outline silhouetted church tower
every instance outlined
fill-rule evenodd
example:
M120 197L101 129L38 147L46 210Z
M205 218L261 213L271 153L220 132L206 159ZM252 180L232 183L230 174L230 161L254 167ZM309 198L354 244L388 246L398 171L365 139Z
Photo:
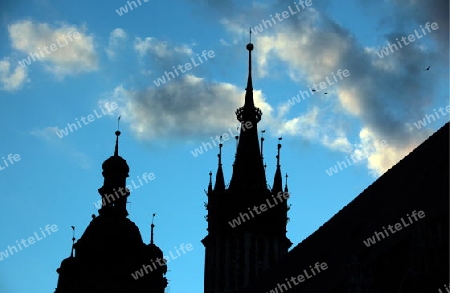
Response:
M205 264L204 293L228 293L242 289L252 281L263 271L274 265L283 255L287 254L289 248L292 244L286 236L287 212L289 208L287 204L287 183L283 194L280 160L280 152L281 144L278 144L277 166L271 190L267 184L262 149L263 137L261 141L261 151L259 146L257 124L261 119L262 111L254 106L251 70L251 53L254 45L250 42L246 47L249 52L249 71L244 106L236 111L237 120L241 123L240 133L236 154L231 181L227 189L222 169L221 144L218 159L219 163L214 188L212 187L211 172L207 195L208 199L207 208L208 234L202 241L205 247Z
M103 204L98 217L94 216L86 230L79 240L73 245L71 256L62 261L60 268L56 270L59 275L58 284L55 293L97 293L101 292L116 293L163 293L167 283L165 276L167 269L165 263L156 259L163 259L163 253L153 242L153 220L151 227L151 241L147 246L143 241L138 228L132 221L127 218L128 213L126 209L127 197L131 194L126 187L126 179L129 175L129 167L126 161L118 155L118 142L120 131L116 131L116 142L114 154L102 164L104 182L103 186L98 190L103 200ZM142 269L143 275L135 274Z

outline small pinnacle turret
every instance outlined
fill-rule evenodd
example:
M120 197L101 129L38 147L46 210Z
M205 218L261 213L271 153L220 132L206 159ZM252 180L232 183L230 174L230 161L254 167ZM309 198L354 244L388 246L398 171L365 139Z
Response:
M222 140L222 136L220 136L219 152L218 157L218 169L216 175L216 179L214 189L214 191L221 191L225 190L225 184L223 171L222 166L222 146L223 148Z
M288 175L286 172L285 179L286 177L285 184L284 192L288 192Z
M213 191L212 186L212 173L210 170L209 175L209 179L208 190L207 195L209 196L212 192Z
M280 156L280 150L282 146L280 142L282 140L281 136L279 139L278 137L279 142L277 146L277 157L276 155L277 162L276 171L274 177L274 182L272 188L272 192L275 194L282 190L282 177L281 173Z

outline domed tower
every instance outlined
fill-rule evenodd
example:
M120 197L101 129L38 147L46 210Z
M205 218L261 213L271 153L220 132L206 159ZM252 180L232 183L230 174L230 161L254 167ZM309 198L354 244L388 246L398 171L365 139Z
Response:
M125 159L119 156L118 150L120 131L116 131L116 141L114 155L107 159L102 165L104 180L103 186L98 190L102 198L103 205L99 211L99 216L93 216L90 223L78 241L73 246L71 256L63 261L57 271L59 275L58 286L55 293L96 293L100 292L119 293L163 293L168 281L163 277L167 271L167 267L164 262L151 272L146 269L156 257L163 258L162 251L152 243L146 245L143 241L138 228L135 223L127 218L128 214L126 207L127 197L131 195L126 186L126 179L129 175L129 167Z
M123 216L127 216L128 214L126 207L127 198L130 194L129 190L126 187L126 178L129 177L129 167L125 159L118 155L118 140L121 133L118 129L115 133L116 135L116 142L114 155L104 161L102 165L104 181L104 185L98 190L102 198L103 206L99 211L100 215L105 212L114 212L118 215Z

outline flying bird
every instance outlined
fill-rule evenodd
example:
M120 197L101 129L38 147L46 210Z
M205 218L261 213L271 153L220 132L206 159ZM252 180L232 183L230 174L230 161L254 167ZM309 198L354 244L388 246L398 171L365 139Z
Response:
M428 68L423 68L423 70L429 70L431 66L426 67Z
M324 95L325 93L325 95L329 93L325 92Z

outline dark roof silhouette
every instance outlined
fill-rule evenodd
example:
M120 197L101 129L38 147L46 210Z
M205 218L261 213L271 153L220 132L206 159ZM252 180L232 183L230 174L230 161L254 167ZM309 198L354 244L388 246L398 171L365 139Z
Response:
M283 259L241 293L268 292L293 276L297 276L317 262L327 262L328 269L309 279L289 289L289 292L351 292L346 290L354 282L369 290L360 292L434 292L448 282L449 234L449 122L445 125L383 175L312 234L291 250ZM363 242L385 227L398 223L414 211L424 211L425 217L396 233L392 234L368 247Z

